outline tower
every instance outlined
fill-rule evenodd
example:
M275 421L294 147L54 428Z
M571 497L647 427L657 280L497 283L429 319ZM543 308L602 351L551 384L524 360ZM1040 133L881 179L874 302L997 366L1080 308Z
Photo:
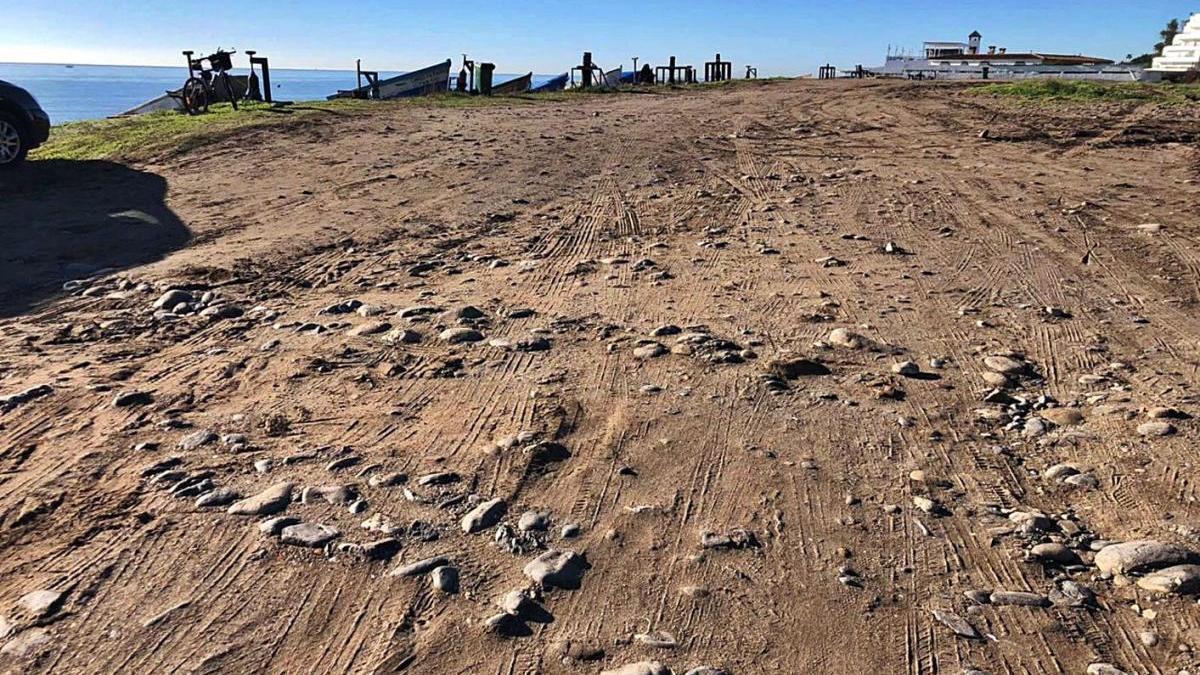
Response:
M974 55L979 54L982 36L978 31L974 31L969 36L969 44L968 53Z

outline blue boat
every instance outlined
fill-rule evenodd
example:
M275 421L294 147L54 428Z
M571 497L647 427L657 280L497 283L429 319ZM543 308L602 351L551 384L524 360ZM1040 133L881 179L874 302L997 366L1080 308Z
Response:
M561 91L565 89L569 81L570 77L569 73L565 73L529 90L532 93L541 93Z
M446 61L420 70L379 81L377 85L370 84L351 90L342 90L326 98L330 100L341 98L367 98L390 99L419 96L448 91L451 60Z
M495 86L492 91L493 95L501 96L522 94L529 91L532 81L532 72Z

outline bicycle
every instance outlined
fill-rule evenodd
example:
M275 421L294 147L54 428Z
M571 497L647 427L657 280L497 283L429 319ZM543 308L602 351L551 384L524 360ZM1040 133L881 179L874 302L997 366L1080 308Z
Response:
M237 51L225 51L219 48L214 54L198 59L192 59L193 51L183 51L188 63L189 77L179 92L167 92L173 97L179 100L184 110L190 115L206 113L211 102L224 101L230 102L234 110L237 110L237 97L228 71L233 70L232 57ZM207 60L208 67L203 66ZM222 91L217 90L218 85Z

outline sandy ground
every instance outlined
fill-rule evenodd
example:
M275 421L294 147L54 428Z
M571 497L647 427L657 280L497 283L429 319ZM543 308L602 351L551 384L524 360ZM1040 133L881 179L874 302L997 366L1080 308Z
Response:
M6 187L0 343L0 497L0 669L33 673L304 673L589 674L655 660L678 675L703 664L733 673L1064 674L1199 672L1200 608L1186 592L1200 568L1174 568L1183 585L1155 593L1143 573L1193 559L1200 546L1196 456L1200 343L1200 112L1112 103L1031 110L941 85L799 82L480 109L391 109L251 135L153 165L37 163ZM1097 560L1106 541L1158 540L1154 559ZM396 574L409 564L441 556L441 570Z

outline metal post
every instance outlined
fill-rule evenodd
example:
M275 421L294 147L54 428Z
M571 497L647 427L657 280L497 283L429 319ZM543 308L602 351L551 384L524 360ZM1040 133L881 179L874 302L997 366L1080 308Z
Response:
M583 88L590 88L592 85L592 52L584 52L583 54L581 79Z
M265 102L269 103L273 103L273 98L270 80L269 60L265 57L261 57L257 59L262 71L263 93Z
M675 82L676 57L672 55L669 60L669 66L668 83L674 86Z

